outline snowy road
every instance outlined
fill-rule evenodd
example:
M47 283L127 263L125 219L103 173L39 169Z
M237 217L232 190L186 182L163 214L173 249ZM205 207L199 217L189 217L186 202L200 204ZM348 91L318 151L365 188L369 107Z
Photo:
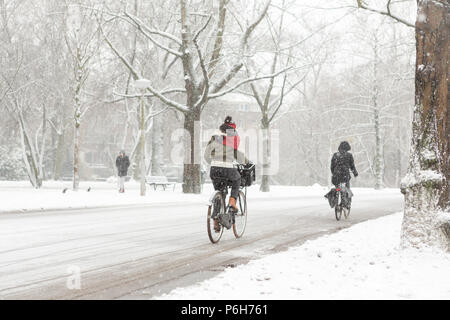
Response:
M0 299L150 299L178 287L192 284L215 275L226 267L241 263L324 234L329 233L362 221L400 211L402 207L402 196L398 190L356 192L350 220L337 222L323 197L323 191L313 193L283 196L255 197L249 196L249 215L246 233L242 239L236 240L231 230L226 232L218 245L210 245L206 231L206 208L204 198L198 201L120 206L113 208L103 208L53 211L45 213L0 214ZM79 269L81 289L68 289L68 285L76 283Z

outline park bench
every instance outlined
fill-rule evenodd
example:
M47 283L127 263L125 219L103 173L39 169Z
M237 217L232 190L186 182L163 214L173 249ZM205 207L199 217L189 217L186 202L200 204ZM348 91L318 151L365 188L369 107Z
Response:
M162 186L165 191L167 187L172 186L173 186L173 192L175 189L176 183L174 182L169 182L167 177L165 176L148 176L147 175L146 182L149 186L153 186L154 190L158 190L157 189L158 186Z

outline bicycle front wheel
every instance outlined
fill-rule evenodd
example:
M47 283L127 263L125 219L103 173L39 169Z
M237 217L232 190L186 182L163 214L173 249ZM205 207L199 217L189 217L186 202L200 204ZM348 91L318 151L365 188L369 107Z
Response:
M241 238L243 235L245 231L247 222L247 203L245 193L241 190L239 194L239 198L237 201L237 207L239 211L239 212L235 214L234 218L233 231L236 238Z
M208 208L207 219L207 230L208 236L210 240L213 244L218 243L222 236L224 230L223 226L219 223L218 216L225 212L224 200L222 194L218 192L214 197L212 203Z
M349 200L348 204L348 208L344 208L344 215L345 219L349 219L348 218L350 214L351 208L351 200Z

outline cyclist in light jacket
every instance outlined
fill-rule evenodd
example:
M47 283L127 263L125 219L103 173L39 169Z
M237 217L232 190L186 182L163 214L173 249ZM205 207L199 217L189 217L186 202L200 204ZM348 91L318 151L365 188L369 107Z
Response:
M236 128L236 124L232 121L232 117L227 116L223 124L220 126L218 134L212 136L206 148L204 156L207 163L211 165L210 176L213 182L215 189L218 190L218 179L225 179L230 181L232 185L231 193L227 210L231 210L234 214L238 212L236 201L239 195L239 189L241 182L241 177L238 170L234 165L234 161L240 164L248 165L249 161L242 152L238 150L240 139Z

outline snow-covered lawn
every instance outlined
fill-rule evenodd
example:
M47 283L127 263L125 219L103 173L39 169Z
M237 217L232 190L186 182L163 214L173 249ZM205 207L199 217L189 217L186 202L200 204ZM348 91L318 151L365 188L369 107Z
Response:
M216 277L187 288L179 288L157 299L370 299L450 299L450 254L431 250L418 250L403 251L399 250L399 241L402 213L392 215L361 223L331 235L324 236L288 250L262 258L234 268L229 268Z
M46 181L41 189L33 189L27 181L19 182L0 181L0 213L13 211L20 212L54 209L81 208L86 208L106 206L135 205L162 203L197 203L201 202L206 204L213 190L212 184L205 184L201 195L183 194L181 184L177 184L174 192L171 186L164 192L159 186L157 192L147 186L147 194L143 198L139 194L139 183L132 181L126 183L126 190L125 194L119 194L115 183L81 181L79 192L71 191L71 182ZM327 187L322 187L318 185L306 187L273 186L269 194L259 192L259 185L254 185L248 189L249 201L260 198L273 197L281 198L309 197L308 201L312 204L327 204L323 196L327 191ZM355 196L374 193L374 189L353 188ZM399 193L398 189L385 189L376 193ZM66 192L62 192L64 188L69 188ZM91 188L89 192L86 191Z
M0 181L0 212L22 211L77 208L86 208L107 206L136 205L171 202L175 200L183 202L199 201L199 196L186 195L182 194L180 185L176 185L175 192L171 186L164 192L160 186L156 192L153 188L147 187L147 195L143 197L140 196L139 183L132 181L125 184L126 192L122 194L118 193L117 183L97 182L84 181L80 183L79 191L75 192L71 190L71 182L51 181L46 181L41 189L33 189L28 182ZM68 191L62 193L66 187Z

